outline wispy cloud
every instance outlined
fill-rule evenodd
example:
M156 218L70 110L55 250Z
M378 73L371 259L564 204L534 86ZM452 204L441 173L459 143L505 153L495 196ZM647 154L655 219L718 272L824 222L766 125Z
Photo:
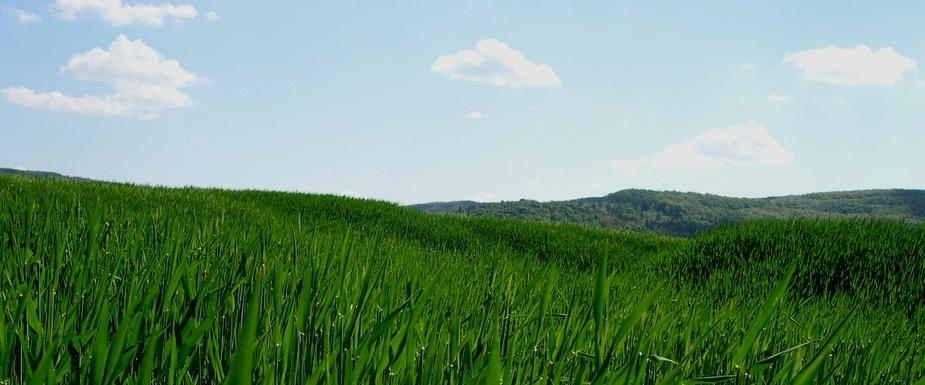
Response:
M163 3L159 5L147 4L124 5L120 0L57 0L51 6L52 11L59 17L66 20L75 20L80 16L94 16L115 26L119 26L137 23L153 26L161 26L167 17L171 17L176 20L183 19L191 19L196 17L198 11L192 6L187 4L175 6L169 3Z
M783 60L784 64L792 63L795 67L804 69L803 79L814 81L848 85L867 84L876 84L893 85L896 81L903 80L903 73L907 71L915 71L917 67L914 61L898 53L891 47L884 48L874 51L862 44L854 48L844 49L833 46L786 54Z
M76 97L68 96L56 91L48 92L37 92L25 87L9 87L0 89L0 96L12 103L35 108L95 115L129 115L137 111L141 119L155 119L164 108L190 106L194 104L190 97L176 90L200 81L199 77L183 69L176 60L169 60L139 40L131 41L123 35L119 35L107 50L95 48L85 53L75 55L63 66L59 68L60 72L70 78L109 83L116 91L113 95L87 95Z
M658 167L704 167L721 166L727 164L748 164L781 165L792 161L794 157L769 135L764 126L753 120L744 125L737 125L722 129L713 129L700 134L694 138L675 145L670 145L652 158L652 165Z
M755 68L755 65L751 64L750 64L739 65L738 69L743 70L750 70Z
M723 129L715 129L704 132L692 139L668 146L650 159L646 158L610 161L609 165L613 168L624 172L624 178L637 179L640 168L647 167L669 168L676 167L696 168L703 167L715 167L727 165L782 165L793 161L794 156L769 135L764 126L752 120L743 125L736 125Z
M477 202L496 202L497 200L494 194L487 192L479 191L468 199Z
M208 21L214 21L219 19L220 18L218 14L216 12L212 11L208 11L206 14L206 17Z
M774 94L767 96L767 100L772 101L770 102L780 103L789 102L790 100L790 96L789 94L785 95L781 95Z
M477 43L474 50L463 50L451 55L440 56L431 67L431 71L443 74L453 80L486 81L494 85L516 87L523 85L528 86L551 86L560 84L560 80L549 65L539 64L526 60L523 54L511 48L506 44L495 39L486 39Z
M638 177L637 171L638 167L648 162L644 159L631 159L629 160L614 160L609 162L609 165L613 168L624 172L624 178L633 179Z
M7 15L16 19L19 24L24 24L28 23L41 22L42 20L39 16L14 7L10 7L2 9L3 13Z
M478 119L482 118L484 116L483 114L479 112L474 111L472 112L471 112L467 115L469 118Z

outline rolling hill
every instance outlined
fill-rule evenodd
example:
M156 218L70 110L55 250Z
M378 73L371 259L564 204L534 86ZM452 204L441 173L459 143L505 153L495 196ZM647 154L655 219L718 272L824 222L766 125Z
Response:
M29 170L24 170L5 168L0 168L0 176L5 175L18 175L35 177L50 178L69 180L85 182L93 181L91 179L79 177L68 176L53 172Z
M925 220L925 190L906 190L900 189L833 192L766 198L735 198L708 194L628 189L600 197L562 201L542 202L527 200L487 203L464 201L417 204L410 206L429 213L445 213L472 216L487 216L545 222L573 223L609 229L664 235L688 237L700 232L718 227L722 223L736 223L752 219L827 218L875 218L921 225Z
M564 201L539 202L532 200L525 200L484 203L471 201L432 202L408 206L432 214L447 214L515 219L539 222L569 223L592 227L649 234L686 237L719 227L722 223L736 223L756 219L821 218L862 218L881 219L918 225L925 223L925 190L889 189L815 193L811 194L762 198L738 198L698 193L626 189L601 197L593 197ZM0 175L18 175L88 182L92 179L64 175L54 172L0 168Z

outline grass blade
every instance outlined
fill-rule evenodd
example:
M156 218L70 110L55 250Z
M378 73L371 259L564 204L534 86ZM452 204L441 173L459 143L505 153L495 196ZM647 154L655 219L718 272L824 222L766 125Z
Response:
M596 362L599 368L602 364L605 327L604 323L605 315L605 304L608 293L607 255L606 250L600 258L592 301L592 310L595 323L595 339L594 343Z
M246 307L243 324L237 336L237 345L236 350L232 357L228 371L227 384L232 385L240 385L251 384L253 380L253 359L256 335L260 310L260 295L262 283L260 277L255 279L252 288L252 292L247 302Z
M850 321L853 318L856 308L850 311L849 313L840 323L827 338L811 360L797 375L793 380L792 385L807 385L812 384L822 368L824 360L837 342L843 333L844 334Z
M787 354L814 342L820 341L816 339L792 347L761 360L756 363L750 367L749 372L750 375L756 375L762 372L778 361L782 357Z
M687 379L682 382L684 384L710 384L723 382L735 379L738 377L735 375L719 375L717 376L712 376L702 377Z
M742 368L757 338L761 331L769 321L784 297L790 281L795 272L797 264L794 264L788 273L781 279L771 297L767 300L761 313L752 325L742 342L742 344L732 361L733 365Z

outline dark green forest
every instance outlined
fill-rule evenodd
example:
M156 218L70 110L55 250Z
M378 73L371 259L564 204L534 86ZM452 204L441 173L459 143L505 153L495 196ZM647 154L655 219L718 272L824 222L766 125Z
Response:
M736 198L707 194L629 189L599 197L562 201L542 202L527 200L487 203L467 201L428 203L410 206L426 212L517 219L544 222L571 223L608 229L663 235L688 237L718 227L724 223L736 223L756 219L835 218L879 219L918 225L925 221L925 191L896 189L817 193L791 196L760 198Z

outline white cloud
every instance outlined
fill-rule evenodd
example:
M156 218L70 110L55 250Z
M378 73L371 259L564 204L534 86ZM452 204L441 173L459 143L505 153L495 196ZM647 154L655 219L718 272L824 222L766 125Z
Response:
M755 65L751 64L745 64L738 67L738 68L742 70L750 70L755 68Z
M753 120L744 125L737 125L724 129L715 129L702 133L693 139L678 144L669 146L655 156L652 161L652 165L659 167L702 167L721 166L725 164L754 164L777 165L788 163L794 159L793 155L783 148L775 139L771 138L764 126Z
M483 114L479 112L473 111L474 112L470 112L467 116L474 119L478 119L483 117L484 116Z
M85 95L81 97L68 96L56 91L48 92L37 92L25 87L9 87L0 89L0 96L12 103L35 108L95 115L129 115L137 111L140 119L152 119L158 116L162 109L195 105L190 97L176 89L201 81L199 77L183 69L176 60L167 60L160 53L144 44L141 40L130 41L123 35L119 35L107 50L97 48L82 54L75 55L59 69L62 74L75 79L104 82L110 84L116 91L110 95Z
M559 85L560 81L550 66L543 64L539 64L526 60L523 54L511 48L506 44L495 39L486 39L477 43L474 50L463 50L451 55L440 56L432 65L431 70L446 75L453 80L486 81L495 85L517 87L522 85L531 86L546 86Z
M614 160L609 162L610 166L615 169L622 170L625 178L634 179L638 176L637 172L637 168L641 165L646 163L646 159L634 159L630 160Z
M356 198L361 198L362 196L360 193L352 190L345 190L342 195L344 196Z
M57 0L51 6L52 11L61 18L67 20L76 20L80 15L96 16L105 21L117 26L139 23L151 26L161 26L166 17L172 17L176 20L194 18L197 14L197 10L192 6L187 4L176 6L169 3L163 3L159 5L147 4L123 5L121 0Z
M772 94L772 95L767 96L767 100L772 101L770 102L780 103L789 102L790 100L790 96L789 94L785 95L781 96L783 95Z
M874 52L864 44L854 48L844 49L832 46L804 51L792 54L786 54L783 60L783 64L792 63L795 67L804 69L803 80L816 81L850 85L854 85L863 83L891 85L902 79L902 75L905 71L918 69L914 61L898 53L891 47L883 48Z
M592 189L598 189L600 187L597 183L593 182L590 182L588 185L589 188Z
M539 186L540 185L539 182L534 181L529 183L528 182L528 187L534 188Z
M129 41L124 35L119 35L106 51L101 48L95 48L88 52L75 55L63 66L58 69L64 74L75 79L106 82L118 88L131 88L138 85L156 85L166 87L178 88L190 85L200 80L197 76L182 69L176 60L166 60L163 55L146 45L140 40Z
M208 21L214 21L219 19L220 18L218 14L216 12L212 11L208 11L206 14L206 17Z
M469 198L469 200L479 202L493 202L497 201L495 195L489 192L478 191L476 194Z
M23 24L35 22L41 22L42 20L39 16L14 7L10 7L8 8L3 8L3 13L16 19L19 24Z
M29 171L28 169L21 165L17 166L13 168L20 171Z
M114 94L101 96L87 95L80 97L68 96L56 91L50 92L39 92L23 87L9 87L0 89L0 96L12 103L30 107L63 112L70 112L93 115L129 115L139 109L139 119L152 119L157 117L162 109L170 107L178 107L194 105L189 97L174 89L155 86L150 86L143 89L119 91Z

